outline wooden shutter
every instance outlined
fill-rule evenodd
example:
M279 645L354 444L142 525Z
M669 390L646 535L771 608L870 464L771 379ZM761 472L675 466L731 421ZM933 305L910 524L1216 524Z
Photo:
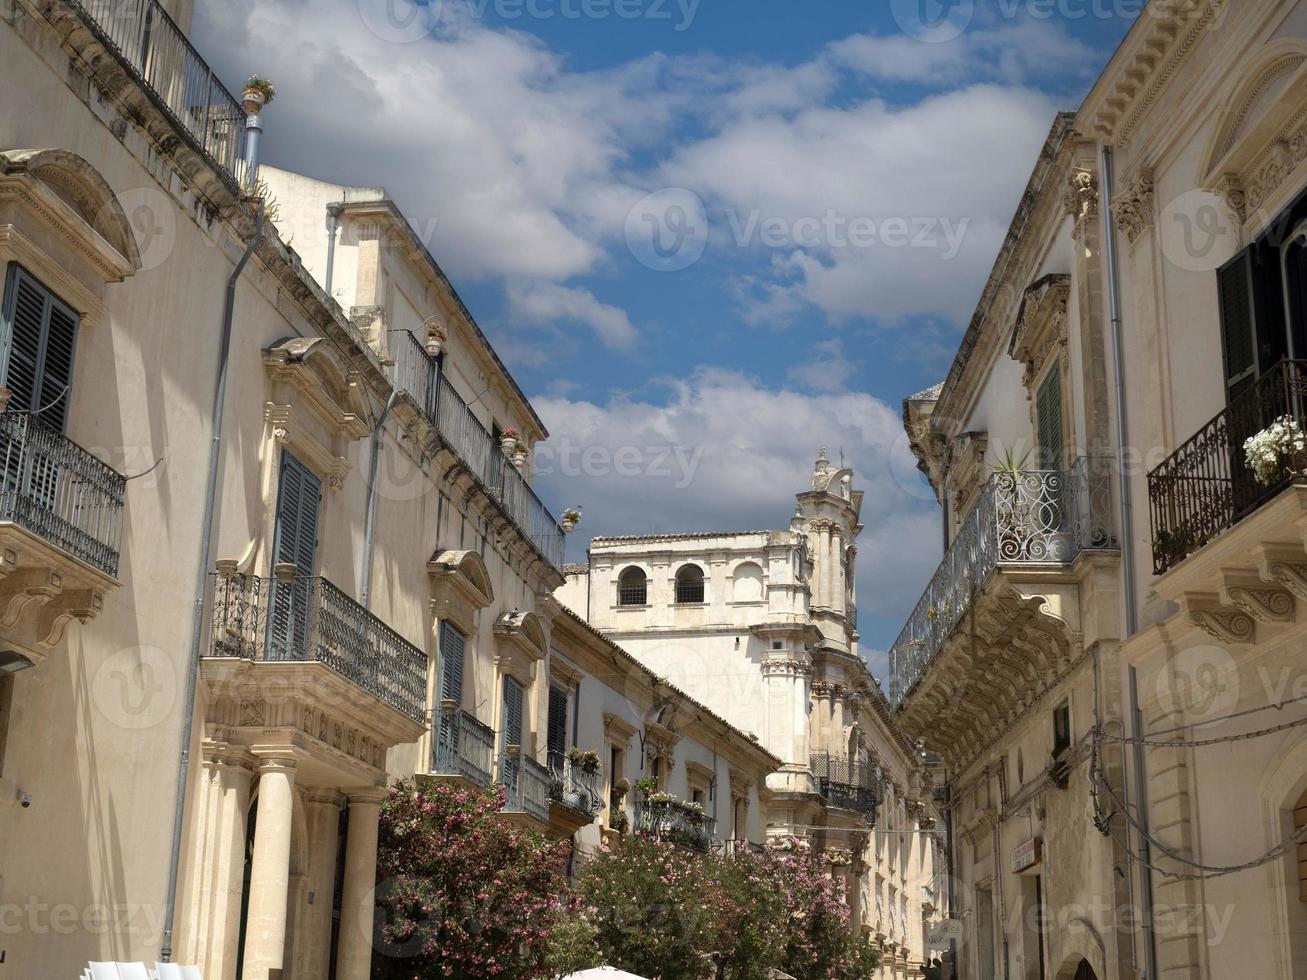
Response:
M462 699L465 661L465 638L461 632L447 621L441 623L441 645L442 667L440 695L441 700L453 700L461 705Z
M308 577L313 575L316 552L318 516L321 498L321 484L317 477L288 452L283 452L278 498L273 553L274 564L290 563L296 565L296 578L290 583L274 582L268 628L269 643L268 656L272 659L297 659L305 655L312 585Z
M551 686L549 692L549 701L547 735L549 759L550 767L560 767L567 748L567 719L568 695L566 691L560 688Z
M1062 395L1060 371L1055 365L1038 390L1036 404L1040 469L1060 470L1065 466L1064 449L1064 433L1062 417Z
M6 286L4 310L4 384L14 391L10 407L22 411L40 411L42 422L62 432L66 425L79 316L18 265L11 263Z
M522 739L523 706L524 696L522 685L512 677L504 677L504 708L503 733L505 746L510 745L521 745Z
M1255 380L1257 373L1256 327L1253 302L1251 249L1246 249L1218 271L1218 289L1223 359L1227 399L1232 399Z

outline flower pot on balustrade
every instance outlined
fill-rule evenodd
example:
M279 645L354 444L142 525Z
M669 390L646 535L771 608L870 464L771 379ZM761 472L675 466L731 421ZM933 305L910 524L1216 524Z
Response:
M425 343L425 348L427 355L434 359L439 357L443 351L444 343L442 339L434 337L428 337Z
M13 390L8 387L0 387L0 416L5 413L13 396Z
M519 449L511 453L510 457L511 461L515 468L521 470L525 467L529 457L527 451Z

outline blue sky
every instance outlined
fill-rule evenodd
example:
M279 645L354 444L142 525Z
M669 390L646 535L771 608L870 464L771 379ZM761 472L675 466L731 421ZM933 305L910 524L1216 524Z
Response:
M1076 106L1139 10L1134 0L430 0L198 0L195 42L233 86L253 71L273 78L280 94L266 116L268 162L332 181L387 188L419 229L551 430L551 445L537 454L539 491L554 510L580 503L585 523L569 542L569 560L582 560L590 534L785 527L820 446L849 461L866 496L858 575L864 653L880 674L886 650L940 558L939 511L914 472L899 421L902 398L942 378L1056 110Z

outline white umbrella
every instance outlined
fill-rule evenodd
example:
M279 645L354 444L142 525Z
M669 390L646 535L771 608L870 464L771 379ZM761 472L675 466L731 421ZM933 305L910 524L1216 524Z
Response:
M562 980L647 980L644 978L606 966L573 974Z

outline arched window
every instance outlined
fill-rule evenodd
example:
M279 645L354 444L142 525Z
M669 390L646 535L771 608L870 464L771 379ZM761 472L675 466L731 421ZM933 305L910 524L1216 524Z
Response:
M702 604L705 600L704 573L697 565L685 565L677 572L675 598L676 604Z
M758 564L751 562L745 562L736 567L733 577L733 598L735 602L757 602L763 600L763 574L762 569Z
M647 577L642 569L632 566L624 570L620 575L618 581L618 605L623 606L642 606L647 604Z

